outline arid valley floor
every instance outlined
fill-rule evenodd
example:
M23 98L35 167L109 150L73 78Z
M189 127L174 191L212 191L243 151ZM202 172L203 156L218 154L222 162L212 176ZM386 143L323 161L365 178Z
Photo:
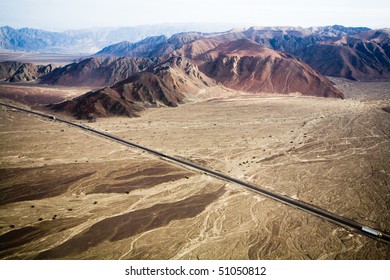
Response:
M63 124L0 106L0 259L390 259L390 246L302 211L262 196L238 186L185 168L140 151ZM77 122L174 156L180 157L287 196L304 201L363 224L390 233L390 113L382 109L390 107L390 82L355 82L333 79L346 96L345 100L289 95L257 95L232 92L224 98L217 94L215 99L182 105L176 108L160 108L148 109L138 118L115 117L98 119L95 123ZM32 105L52 95L68 98L86 91L62 88L58 89L2 84L0 88L1 101L16 104L21 101L27 102L36 110L49 110ZM38 92L41 99L19 100L7 92Z

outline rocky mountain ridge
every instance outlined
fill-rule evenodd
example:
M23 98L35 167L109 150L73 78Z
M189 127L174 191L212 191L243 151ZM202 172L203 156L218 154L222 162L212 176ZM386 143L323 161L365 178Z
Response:
M57 68L40 79L39 83L44 84L67 86L78 86L101 87L112 85L129 77L139 72L144 70L151 65L155 63L147 58L142 58L122 57L118 58L114 57L90 57L79 62L70 64L63 67Z
M71 100L67 100L58 104L48 105L55 110L69 113L79 118L88 119L91 114L98 117L119 116L137 117L139 113L146 108L166 106L171 107L175 107L187 101L186 98L188 94L196 94L202 86L212 85L213 82L198 71L197 67L192 65L187 61L180 57L171 57L171 58L144 71L139 72L122 81L117 83L112 86L89 92Z
M0 62L0 81L13 82L33 82L42 77L52 72L54 68L52 65L37 65L30 63L25 63L12 61Z
M389 30L372 30L365 28L347 28L340 26L315 28L270 27L264 28L253 27L245 29L214 33L186 32L175 34L170 37L163 35L149 37L135 43L123 42L106 47L87 59L54 69L39 67L41 76L33 66L18 67L25 70L24 77L33 77L40 83L44 84L68 86L87 86L98 89L76 98L51 106L53 109L68 112L79 118L87 118L91 114L102 117L120 115L135 117L145 108L165 106L173 107L197 98L198 93L207 92L208 88L217 86L249 93L280 93L284 94L297 93L310 96L343 98L343 95L324 75L360 80L381 79L390 77L389 40ZM16 73L11 62L6 62L2 73Z
M367 28L351 28L335 25L335 26L304 28L282 27L254 27L244 30L232 30L225 32L208 34L192 32L176 34L170 38L164 36L152 37L136 43L123 42L109 46L96 54L100 56L110 55L140 57L164 57L190 43L201 40L207 40L208 44L212 41L214 46L228 41L234 41L242 39L248 39L270 49L287 53L299 58L321 74L355 80L390 79L390 29L371 30Z
M226 42L211 50L198 56L198 61L201 71L211 78L229 88L241 91L257 93L263 92L280 93L287 94L297 92L307 95L326 97L332 97L343 98L342 93L335 88L326 78L320 75L308 66L290 55L266 48L248 39L241 39L241 40ZM201 60L200 56L204 59L202 64Z

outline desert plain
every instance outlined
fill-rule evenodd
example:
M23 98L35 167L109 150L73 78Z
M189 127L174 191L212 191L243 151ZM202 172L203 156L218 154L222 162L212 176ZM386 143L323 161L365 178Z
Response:
M390 259L389 245L240 187L167 161L141 151L58 122L31 115L1 106L0 117L0 258L5 259ZM149 108L138 118L116 117L100 118L93 124L64 115L59 116L151 148L210 168L233 177L313 205L382 231L390 232L390 113L383 109L390 107L390 82L356 82L340 79L332 79L347 98L340 99L274 94L248 94L231 90L214 88L210 99L181 105L175 108ZM0 88L1 102L19 105L52 114L57 114L42 106L46 95L48 103L80 94L80 89L74 89L2 84ZM34 97L39 91L38 99L9 93L18 91Z

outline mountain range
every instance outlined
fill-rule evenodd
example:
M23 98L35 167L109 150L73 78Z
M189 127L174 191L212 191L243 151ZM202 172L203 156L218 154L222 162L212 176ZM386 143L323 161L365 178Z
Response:
M50 66L35 66L10 62L0 63L1 79L9 81L36 81L43 84L71 86L87 86L100 88L72 100L50 106L55 110L66 111L80 118L85 118L92 113L98 116L109 116L114 115L137 116L145 107L176 106L189 100L199 92L210 87L219 86L249 93L298 93L315 96L343 98L343 94L324 76L331 76L357 80L390 79L390 29L371 30L367 28L349 28L336 25L327 27L305 28L283 27L252 27L248 29L234 29L224 32L204 33L191 31L178 33L168 37L164 35L151 36L136 42L124 41L105 47L93 55L81 61L57 68Z
M148 57L164 56L190 42L202 39L211 39L217 42L231 41L242 39L248 39L270 49L283 52L297 57L323 75L357 80L390 79L390 29L371 30L363 27L357 28L349 28L336 25L327 27L305 28L281 27L254 27L244 30L231 30L227 32L215 33L210 34L191 32L176 34L169 38L162 36L151 37L136 43L122 42L106 47L96 54L100 56L113 55L117 56Z
M51 106L54 110L68 112L79 118L87 118L91 114L101 117L120 115L133 117L138 115L144 108L166 106L174 107L187 102L190 96L196 96L200 90L218 85L222 85L228 88L251 93L270 92L285 94L299 92L304 95L327 97L343 98L343 94L333 86L331 82L304 63L290 55L267 48L249 39L242 39L230 41L215 41L207 39L184 40L182 44L173 47L158 38L146 39L151 44L155 44L157 53L161 50L167 54L159 57L159 61L119 82L111 86L88 93L72 100L68 100ZM52 80L52 84L70 85L70 80L60 80L67 71L66 70ZM108 60L100 55L88 60L93 61ZM153 48L139 48L143 51L153 51ZM87 71L76 71L81 75ZM110 55L109 59L116 61ZM124 59L124 56L116 60ZM47 83L48 79L42 81ZM75 67L81 64L77 63Z
M185 24L171 24L143 25L127 27L100 27L77 30L69 30L61 32L55 32L31 28L26 28L16 29L9 26L4 26L0 27L0 49L14 51L50 53L92 54L109 45L123 41L136 42L151 36L163 35L168 36L181 32L186 32L196 30L204 32L213 32L227 30L232 25L226 24L204 24L189 23Z

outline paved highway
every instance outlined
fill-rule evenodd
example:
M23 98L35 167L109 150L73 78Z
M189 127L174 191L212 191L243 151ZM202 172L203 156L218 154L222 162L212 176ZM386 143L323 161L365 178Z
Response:
M253 185L205 167L174 157L162 153L157 151L132 142L130 142L112 135L96 130L83 125L53 116L3 103L0 102L0 105L31 114L37 115L44 118L64 123L101 136L108 139L113 140L122 144L142 150L158 157L189 168L228 182L242 186L250 190L268 197L290 206L294 207L342 226L348 228L352 229L359 233L383 242L390 244L390 234L368 227L364 225L327 211L315 206L299 200L293 199L289 197L275 193L261 187Z

